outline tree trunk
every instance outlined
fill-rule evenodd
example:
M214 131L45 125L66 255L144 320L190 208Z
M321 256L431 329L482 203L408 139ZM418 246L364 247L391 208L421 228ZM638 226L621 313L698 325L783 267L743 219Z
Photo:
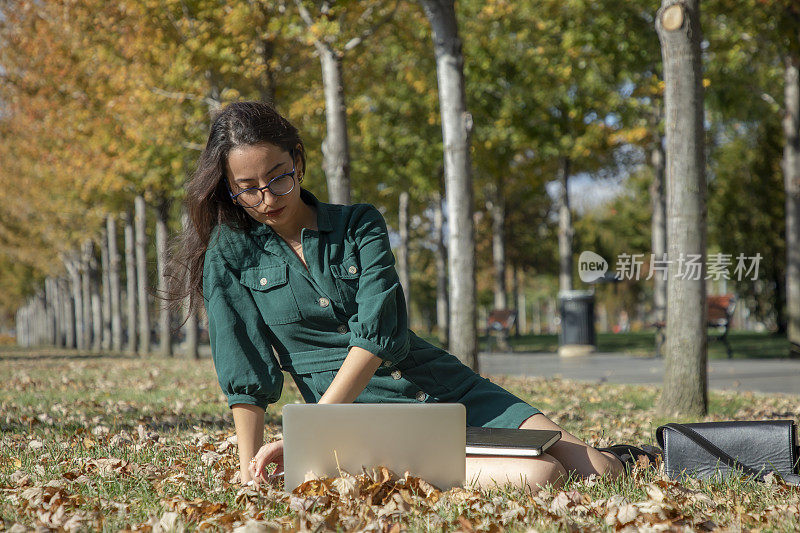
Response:
M126 212L123 216L124 228L125 254L126 280L127 335L127 351L131 354L137 353L137 319L136 290L137 282L135 248L135 234L131 214Z
M91 299L91 266L93 247L90 240L85 240L82 247L81 264L81 283L82 301L83 307L82 311L83 315L83 339L84 349L90 349L92 346L92 337L93 329Z
M466 108L463 66L462 44L458 36L456 16L453 0L420 0L432 28L436 61L444 150L446 192L449 228L448 237L448 263L450 305L449 350L474 371L478 371L476 317L475 254L473 219L473 196L469 142L472 120Z
M399 194L398 226L400 241L397 251L397 261L399 278L404 291L404 295L409 314L411 309L410 290L409 257L409 222L408 218L409 204L409 193L404 191Z
M494 309L508 309L507 287L506 280L506 260L504 236L504 225L505 211L502 196L502 192L499 184L493 184L489 193L489 198L486 204L486 208L490 215L492 223L492 250L494 281L493 287L494 303ZM502 329L495 332L497 347L500 351L510 351L507 330Z
M21 309L19 323L21 324L20 331L19 342L21 346L28 347L32 346L29 312L30 308L30 301Z
M85 338L83 332L85 328L83 317L83 304L82 281L80 271L80 260L71 257L64 260L64 264L70 279L70 287L72 294L74 318L75 320L75 345L78 350L84 350L86 347L84 343Z
M195 359L199 359L199 327L197 314L192 312L186 319L183 327L185 332L184 353L188 358Z
M317 45L322 68L322 79L324 88L327 134L322 146L323 156L323 168L326 175L330 204L351 204L349 171L350 167L349 142L347 128L347 119L341 68L341 54L326 44L321 43Z
M102 350L102 334L103 324L102 307L100 291L99 273L96 265L92 265L90 273L90 294L93 330L92 343L92 350L98 352Z
M651 151L650 156L654 177L650 190L652 210L651 233L651 242L653 257L662 260L666 257L666 204L664 192L665 162L665 156L661 136L656 133L656 139ZM662 325L666 322L667 279L662 273L656 272L653 277L654 282L653 321ZM656 355L661 358L665 339L665 331L664 327L658 327L656 335Z
M168 231L167 227L169 212L169 201L163 201L158 207L158 215L156 221L156 240L157 256L158 290L161 295L166 294L166 278L167 244ZM170 312L168 307L164 301L159 306L159 354L164 357L172 356L172 345L170 317Z
M199 359L199 329L198 312L190 312L189 303L189 299L187 295L185 305L188 315L183 325L185 338L184 345L184 353L186 357L193 359ZM189 224L189 216L184 212L181 221L184 228ZM189 281L187 275L186 285L189 289Z
M57 299L57 293L54 286L55 279L48 277L44 281L45 291L45 305L44 309L45 313L46 339L48 344L55 346L60 346L58 331L59 321Z
M707 348L705 262L706 242L706 189L703 121L704 117L700 43L702 39L699 0L663 0L656 17L656 27L661 43L664 68L665 101L667 227L667 248L670 261L667 306L665 377L659 408L662 413L699 416L707 413ZM698 272L690 272L681 260L695 258L699 264Z
M492 247L493 269L494 274L493 281L494 309L508 309L508 304L506 278L506 260L504 236L504 225L505 211L500 191L498 187L493 187L489 195L490 199L486 203L486 208L490 215L492 223Z
M150 353L150 325L149 308L147 298L148 287L146 255L146 247L147 243L146 226L145 199L140 195L136 195L134 203L135 213L134 217L136 270L136 287L139 333L138 353L142 355Z
M76 348L75 335L75 317L73 299L70 290L70 284L69 280L59 280L59 290L61 294L62 312L64 328L65 348Z
M94 250L94 243L88 240L85 251L84 260L89 260L86 264L86 270L89 283L89 302L90 306L92 330L91 345L93 351L98 352L102 350L103 332L103 326L104 318L102 314L102 309L100 279L100 274Z
M101 231L100 243L101 259L101 267L100 278L102 281L101 302L102 316L102 349L107 352L111 347L111 299L109 258L108 239L107 229Z
M559 291L569 291L573 289L572 280L573 262L572 258L574 230L572 224L568 184L571 162L568 157L560 158L558 174L559 190L557 201L557 205L559 221L558 234L559 262Z
M783 124L786 141L784 151L783 166L786 196L786 298L787 320L787 337L789 341L789 355L793 358L800 358L800 57L791 57L786 59L785 72L785 113Z
M262 101L275 105L275 100L278 81L280 74L273 67L273 59L275 56L275 42L274 38L261 38L259 42L260 51L264 67L264 76L263 81L260 85L260 97Z
M449 339L448 316L449 318L448 303L447 255L447 252L444 241L444 215L442 207L442 200L441 193L437 191L434 195L433 206L435 250L436 280L436 320L438 336L440 343L447 348Z
M116 222L113 215L107 216L107 232L109 255L109 281L110 303L111 329L111 347L114 352L122 352L122 325L121 302L120 269L120 257L118 248L116 228Z
M513 307L516 313L516 319L514 323L514 336L518 338L524 330L525 314L525 309L524 292L521 287L520 278L520 273L517 265L512 263L512 283Z

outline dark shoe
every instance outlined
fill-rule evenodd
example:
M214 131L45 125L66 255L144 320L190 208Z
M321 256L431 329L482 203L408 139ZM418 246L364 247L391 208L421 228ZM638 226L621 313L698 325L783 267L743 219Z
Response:
M614 445L607 448L597 448L602 452L608 452L618 458L623 465L626 471L630 472L634 465L639 462L639 458L643 456L647 458L650 466L655 467L658 453L658 450L652 447L647 447L651 450L649 452L635 446L622 444Z

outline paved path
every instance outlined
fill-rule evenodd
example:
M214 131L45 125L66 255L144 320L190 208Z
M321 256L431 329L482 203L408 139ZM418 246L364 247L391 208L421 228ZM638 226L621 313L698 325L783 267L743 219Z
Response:
M662 384L664 359L636 357L611 353L598 353L581 357L563 357L550 353L527 353L482 353L479 357L481 372L488 375L499 374L551 377L555 376L582 381L630 384ZM726 360L712 359L709 368L709 387L715 389L800 394L800 360L778 359L742 359Z

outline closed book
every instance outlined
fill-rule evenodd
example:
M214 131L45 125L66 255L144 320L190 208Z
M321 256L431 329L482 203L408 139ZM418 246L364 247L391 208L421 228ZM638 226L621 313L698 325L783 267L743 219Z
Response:
M466 427L466 453L472 455L492 455L534 457L540 455L561 438L561 431L498 428Z

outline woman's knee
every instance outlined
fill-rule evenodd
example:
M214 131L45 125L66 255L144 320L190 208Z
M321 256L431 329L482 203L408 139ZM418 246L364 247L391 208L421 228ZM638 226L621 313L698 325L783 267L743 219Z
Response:
M532 492L537 492L548 485L559 489L567 480L568 474L563 465L555 458L546 454L537 458L528 460L526 466L526 470L527 484Z

